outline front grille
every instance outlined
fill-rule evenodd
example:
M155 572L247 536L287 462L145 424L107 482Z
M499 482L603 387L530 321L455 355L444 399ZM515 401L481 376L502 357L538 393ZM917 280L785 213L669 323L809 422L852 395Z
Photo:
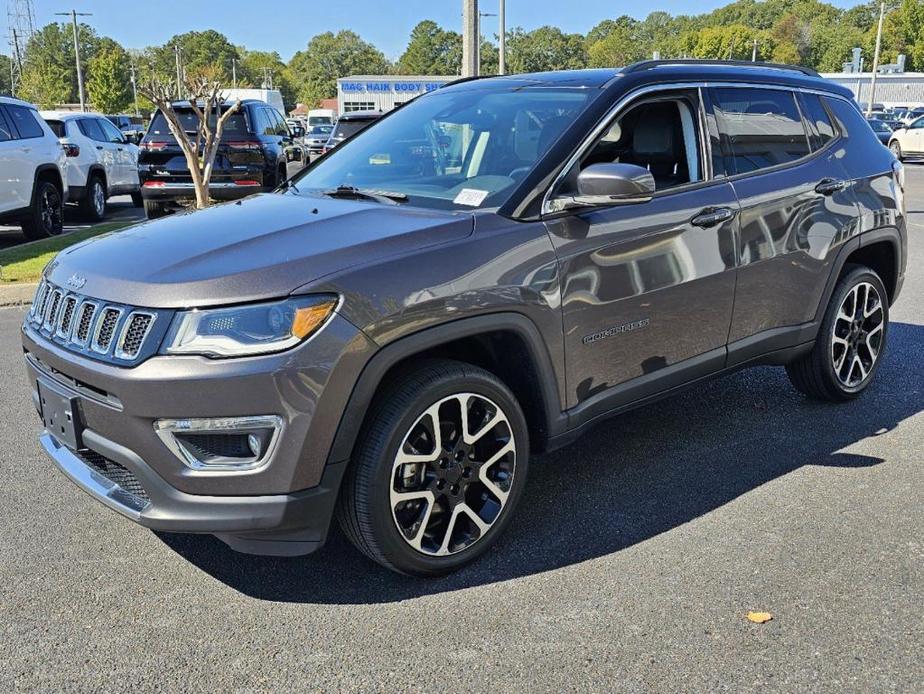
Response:
M122 331L116 351L116 356L128 359L136 357L154 321L154 315L149 313L134 312L128 317Z
M143 310L128 306L103 302L62 289L43 279L37 290L25 324L48 339L71 350L93 358L120 364L137 362L154 354L169 322L156 320L161 314L170 312Z
M75 453L84 463L128 493L146 502L150 501L148 494L135 475L129 470L118 463L108 459L96 452L85 448Z
M103 311L100 318L93 341L92 348L95 351L103 354L108 353L121 313L120 309L110 307L106 307Z

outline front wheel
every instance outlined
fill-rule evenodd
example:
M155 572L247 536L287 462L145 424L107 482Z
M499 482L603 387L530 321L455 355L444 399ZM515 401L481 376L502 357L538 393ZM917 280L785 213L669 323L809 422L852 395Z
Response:
M522 493L528 469L529 447L527 424L518 402L504 383L486 370L456 361L434 360L387 386L377 399L347 474L338 505L338 520L353 544L373 560L390 569L410 575L432 576L450 573L473 560L493 545L505 528Z
M107 207L106 189L103 179L98 175L93 175L90 179L87 186L85 198L80 203L81 211L85 219L91 222L100 222L105 218Z
M886 344L889 316L888 295L880 278L873 270L862 266L849 266L845 274L836 285L812 350L787 366L787 372L793 385L803 393L816 399L840 402L857 397L870 385L879 366Z
M889 144L889 148L898 161L903 161L903 155L900 143L896 140L894 140Z

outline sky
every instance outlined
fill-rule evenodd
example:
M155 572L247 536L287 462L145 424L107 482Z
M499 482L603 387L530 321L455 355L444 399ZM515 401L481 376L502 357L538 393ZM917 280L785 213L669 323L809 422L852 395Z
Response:
M397 59L403 51L413 25L424 19L432 19L445 28L461 31L462 0L297 0L286 2L256 2L249 0L33 0L37 28L57 19L53 14L72 9L93 14L81 20L95 28L99 35L110 36L127 48L138 48L165 43L172 35L192 30L216 29L228 36L232 43L254 50L276 50L285 62L297 51L305 48L309 39L320 32L350 29L375 45L390 59ZM609 0L506 0L507 27L521 26L528 30L547 24L560 27L563 31L585 33L601 20L627 14L641 19L652 11L661 10L675 14L699 14L727 4L728 0L657 0L651 3L621 3ZM484 17L481 30L486 34L497 32L497 17ZM479 0L480 12L497 13L498 0ZM6 11L0 17L0 35L8 36ZM833 0L832 4L845 7L857 4L856 0ZM261 6L271 11L263 16L257 14Z

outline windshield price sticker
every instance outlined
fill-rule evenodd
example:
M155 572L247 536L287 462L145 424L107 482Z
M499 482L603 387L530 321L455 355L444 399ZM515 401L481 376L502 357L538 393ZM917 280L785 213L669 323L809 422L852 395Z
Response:
M454 203L457 204L476 207L480 206L489 193L489 191L465 188L460 191L454 200Z

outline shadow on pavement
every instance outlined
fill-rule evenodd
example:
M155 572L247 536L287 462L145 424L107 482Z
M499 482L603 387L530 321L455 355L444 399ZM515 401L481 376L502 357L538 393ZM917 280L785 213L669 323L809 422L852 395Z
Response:
M767 367L747 370L608 421L566 449L534 459L528 486L514 521L495 547L470 567L443 579L421 580L396 575L366 560L334 527L326 548L306 557L290 559L265 558L238 554L210 536L160 535L165 544L215 578L251 597L275 601L347 604L392 602L535 574L607 555L671 530L701 516L776 478L808 465L826 467L825 475L845 475L852 469L882 464L885 460L842 451L858 441L887 432L924 409L924 365L919 357L924 343L924 326L892 323L886 356L873 387L859 399L839 406L806 400L790 386L783 369Z

